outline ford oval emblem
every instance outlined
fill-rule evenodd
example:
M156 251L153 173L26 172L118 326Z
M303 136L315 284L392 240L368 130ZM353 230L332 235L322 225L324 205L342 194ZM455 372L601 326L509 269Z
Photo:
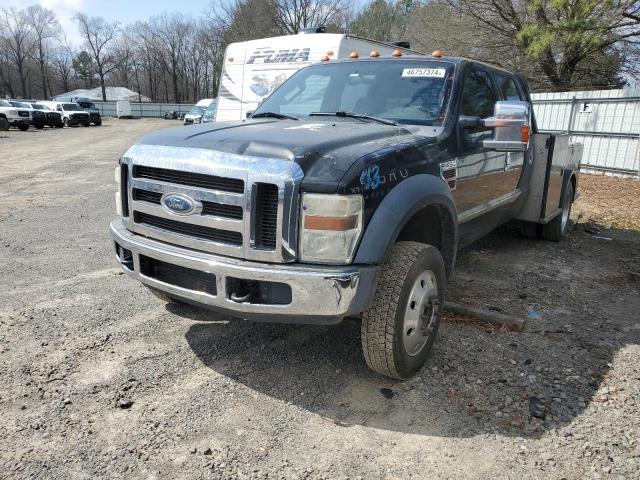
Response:
M194 212L197 205L196 201L183 194L166 194L162 196L161 201L162 206L171 213L179 215L188 215Z

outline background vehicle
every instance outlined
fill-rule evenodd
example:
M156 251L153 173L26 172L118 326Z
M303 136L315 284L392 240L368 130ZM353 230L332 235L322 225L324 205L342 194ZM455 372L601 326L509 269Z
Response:
M7 101L0 99L0 113L4 115L9 125L18 128L22 131L28 130L31 123L30 110L25 108L19 108L12 105Z
M31 125L38 129L44 128L46 121L46 114L36 109L34 109L30 103L14 100L7 100L12 106L29 110L30 118Z
M213 99L204 99L197 102L192 108L184 117L183 125L188 125L201 123L202 117L208 107L213 101Z
M168 111L164 113L164 119L178 119L178 112L174 111Z
M46 119L46 123L49 127L54 128L60 128L64 127L64 123L62 117L60 113L51 109L51 108L46 105L41 104L36 102L37 103L30 103L33 109L41 112L45 115Z
M96 126L100 126L102 124L100 112L94 103L89 99L82 97L56 97L58 102L73 102L77 103L80 107L90 115L90 122Z
M202 123L210 123L215 121L216 110L217 104L217 99L213 99L209 105L206 109L202 117L201 122Z
M0 113L0 131L5 131L9 130L9 123L4 113Z
M437 338L447 279L453 269L457 250L506 222L516 220L548 240L559 241L568 230L577 184L581 146L569 144L567 135L538 134L526 81L522 77L484 63L453 57L405 56L399 51L385 58L374 53L371 58L331 61L301 69L270 95L246 121L180 129L169 129L147 135L124 154L115 173L121 187L116 202L121 217L110 224L117 254L124 271L169 300L184 301L244 318L295 323L332 324L348 316L361 317L362 347L367 364L375 371L394 378L406 378L419 371Z
M377 50L380 55L390 55L395 49L405 54L411 53L418 54L409 50L406 42L391 44L373 41L350 35L321 33L323 28L312 28L303 30L300 34L266 38L230 44L226 49L220 83L215 121L244 120L247 114L255 110L264 99L289 77L301 68L321 61L325 56L333 60L347 58L354 52L361 56L367 56L373 50Z
M82 109L77 103L69 102L45 101L40 101L39 104L45 105L60 113L63 120L64 126L73 126L82 125L86 127L90 126L90 115Z

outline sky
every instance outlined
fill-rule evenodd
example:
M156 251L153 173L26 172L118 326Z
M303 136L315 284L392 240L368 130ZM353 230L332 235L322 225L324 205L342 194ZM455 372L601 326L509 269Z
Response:
M19 8L25 8L35 4L39 4L55 12L70 43L75 46L79 46L82 42L78 31L72 19L75 14L79 12L91 16L101 16L111 21L118 21L124 24L132 23L139 20L145 20L164 11L169 12L178 12L196 17L202 14L208 7L212 0L190 0L186 1L166 0L0 0L0 7L15 6Z

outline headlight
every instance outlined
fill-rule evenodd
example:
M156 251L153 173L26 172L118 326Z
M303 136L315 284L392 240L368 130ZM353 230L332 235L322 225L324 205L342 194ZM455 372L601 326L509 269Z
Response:
M9 115L16 116L18 115L18 111L16 110L9 110L8 113Z
M311 194L307 193L302 195L300 235L300 261L323 263L351 263L362 229L363 217L363 200L361 195Z
M121 169L120 165L115 167L114 176L115 181L117 186L117 190L115 194L116 210L117 215L122 216L122 207L120 189Z

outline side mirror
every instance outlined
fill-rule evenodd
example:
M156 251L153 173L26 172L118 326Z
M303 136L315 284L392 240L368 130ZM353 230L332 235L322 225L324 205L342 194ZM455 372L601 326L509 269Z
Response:
M528 102L518 101L500 101L496 103L494 110L494 116L483 120L484 125L494 129L494 133L493 138L483 141L484 148L500 151L526 151L529 146L531 119L531 106Z
M461 129L465 129L474 128L480 126L482 126L483 122L481 117L473 116L461 115L458 120L458 125Z

